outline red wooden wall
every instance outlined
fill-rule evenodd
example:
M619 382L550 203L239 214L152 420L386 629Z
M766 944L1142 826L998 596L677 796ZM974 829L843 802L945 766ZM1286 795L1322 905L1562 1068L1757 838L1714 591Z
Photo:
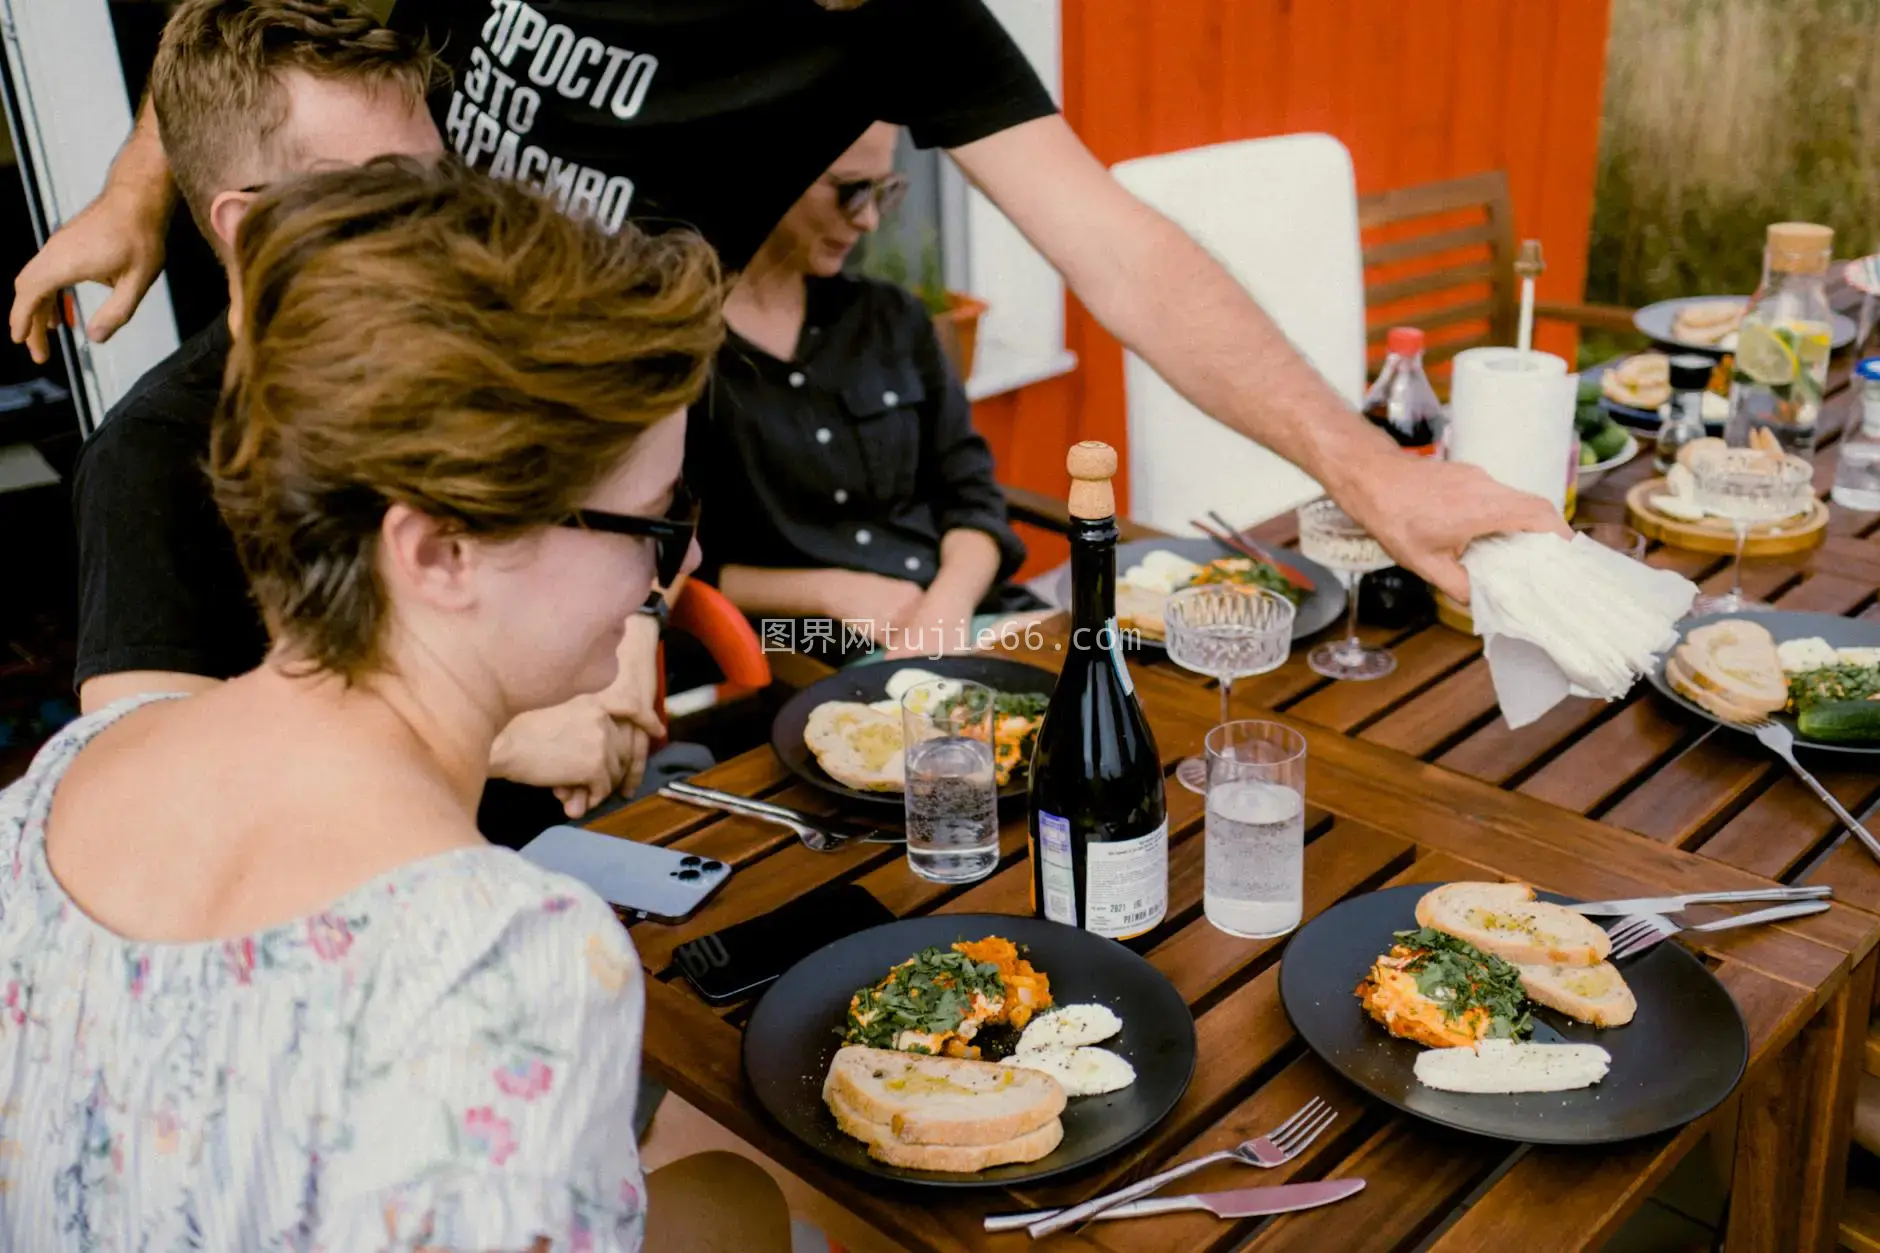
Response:
M1509 177L1519 237L1542 239L1548 269L1538 286L1541 299L1577 300L1582 292L1592 207L1608 21L1608 0L1061 0L1064 107L1068 120L1103 163L1265 134L1320 131L1337 136L1352 152L1360 195L1502 167ZM1125 444L1121 347L1071 298L1066 345L1081 358L1076 373L978 404L977 422L991 443L1003 481L1056 494L1065 491L1064 455L1069 444L1088 437ZM1026 528L1033 553L1028 574L1062 560L1062 540ZM1537 334L1543 347L1566 352L1573 341L1565 328L1543 328Z

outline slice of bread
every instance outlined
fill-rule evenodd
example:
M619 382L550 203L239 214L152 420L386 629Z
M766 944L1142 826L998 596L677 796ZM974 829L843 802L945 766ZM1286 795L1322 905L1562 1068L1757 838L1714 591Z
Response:
M1519 967L1524 989L1532 1000L1566 1014L1578 1021L1601 1027L1618 1027L1630 1022L1636 1013L1637 1005L1634 995L1617 968L1608 961L1593 966L1523 965Z
M1535 900L1532 887L1511 883L1461 882L1445 884L1423 895L1414 912L1419 925L1442 931L1517 965L1542 964L1589 966L1605 960L1611 949L1608 934L1585 917L1557 905Z
M1780 709L1787 703L1788 686L1776 643L1766 627L1746 619L1731 619L1707 624L1689 632L1675 654L1688 669L1694 681L1735 704L1769 713Z
M825 1101L839 1102L858 1119L888 1127L893 1139L904 1144L935 1146L987 1146L1020 1139L1056 1121L1066 1106L1066 1095L1056 1079L1041 1071L983 1062L849 1046L838 1051L825 1082Z
M1164 611L1168 596L1159 591L1119 582L1116 588L1115 605L1119 629L1134 631L1160 641L1166 634Z
M1674 690L1725 722L1736 723L1755 721L1773 710L1766 706L1741 704L1731 699L1708 684L1686 663L1682 656L1675 654L1666 659L1665 678Z
M1035 1161L1054 1151L1063 1139L1063 1124L1055 1117L1039 1128L1009 1140L990 1145L944 1145L908 1144L896 1138L890 1125L862 1118L836 1094L826 1099L839 1128L848 1135L866 1143L870 1157L899 1168L955 1173L972 1173L996 1166Z
M905 785L905 761L901 715L897 712L890 713L859 702L829 702L816 706L805 724L804 741L824 771L844 785L863 791L902 791Z

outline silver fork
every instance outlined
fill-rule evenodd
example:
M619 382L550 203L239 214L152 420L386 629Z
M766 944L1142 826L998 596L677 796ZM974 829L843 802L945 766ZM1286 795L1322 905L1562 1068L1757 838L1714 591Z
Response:
M716 809L780 825L792 830L806 847L815 852L835 852L850 842L881 843L905 843L905 837L888 832L850 826L826 819L820 819L768 802L703 787L681 780L664 785L658 793L665 798L705 808Z
M1246 1141L1233 1148L1212 1153L1180 1165L1119 1190L1070 1208L991 1216L984 1220L985 1231L1000 1232L1026 1228L1033 1238L1040 1238L1078 1223L1106 1209L1144 1197L1171 1182L1227 1160L1271 1170L1297 1157L1339 1116L1322 1098L1316 1097L1288 1120L1261 1136Z
M1608 960L1616 961L1642 953L1679 932L1713 932L1800 917L1827 911L1832 904L1824 899L1790 903L1702 924L1682 926L1662 914L1640 914L1623 919L1609 931L1612 947Z
M1880 858L1880 843L1794 756L1795 736L1787 725L1765 717L1731 724L1754 733L1762 744L1783 759L1797 775L1876 858Z

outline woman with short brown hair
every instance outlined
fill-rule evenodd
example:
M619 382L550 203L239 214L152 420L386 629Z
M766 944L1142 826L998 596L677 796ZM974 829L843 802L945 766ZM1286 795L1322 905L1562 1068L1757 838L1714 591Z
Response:
M212 476L274 643L262 668L190 699L135 698L78 721L0 799L0 1246L24 1248L633 1249L644 1232L644 1185L631 1132L644 1006L639 961L611 909L584 887L483 842L473 820L494 736L515 715L607 684L624 621L652 588L696 561L689 516L674 516L684 417L721 337L718 270L707 247L688 236L601 235L530 192L461 172L389 161L283 184L256 203L240 232L240 330L215 435Z

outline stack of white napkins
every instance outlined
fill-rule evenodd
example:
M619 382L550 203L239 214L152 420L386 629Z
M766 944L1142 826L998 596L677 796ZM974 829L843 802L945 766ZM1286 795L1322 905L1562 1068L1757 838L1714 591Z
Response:
M1471 611L1475 632L1482 638L1501 712L1512 729L1532 723L1570 694L1616 700L1654 668L1657 656L1677 644L1676 624L1689 610L1698 588L1674 572L1651 568L1579 534L1570 542L1553 535L1519 534L1491 537L1473 542L1460 558L1471 580Z

